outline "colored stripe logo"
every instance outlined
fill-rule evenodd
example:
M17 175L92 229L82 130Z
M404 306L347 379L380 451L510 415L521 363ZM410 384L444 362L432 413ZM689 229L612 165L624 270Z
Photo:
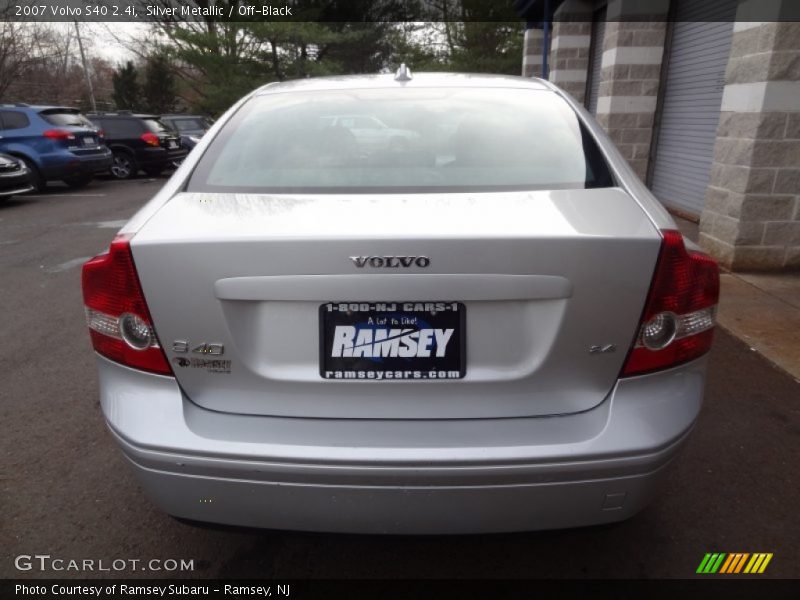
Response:
M742 573L749 574L762 574L773 557L773 553L706 553L696 571L699 574L738 574Z

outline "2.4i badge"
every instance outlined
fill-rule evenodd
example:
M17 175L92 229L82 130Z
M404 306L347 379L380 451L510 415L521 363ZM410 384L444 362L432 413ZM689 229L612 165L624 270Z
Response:
M215 356L220 356L224 354L224 344L214 343L209 344L204 342L192 348L189 342L185 340L177 340L173 342L172 351L176 353L190 353Z

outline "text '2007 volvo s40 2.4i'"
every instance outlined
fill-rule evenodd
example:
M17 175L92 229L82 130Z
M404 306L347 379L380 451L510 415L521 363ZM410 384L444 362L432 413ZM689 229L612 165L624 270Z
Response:
M717 264L686 241L585 109L546 81L510 77L410 74L403 68L395 75L315 79L266 85L243 99L218 121L160 192L125 225L106 252L84 264L83 290L90 333L99 364L101 402L106 421L146 492L163 511L183 519L269 528L351 532L424 533L494 532L578 526L626 519L657 495L657 484L691 429L700 410L719 287ZM359 128L359 116L384 123L380 133Z

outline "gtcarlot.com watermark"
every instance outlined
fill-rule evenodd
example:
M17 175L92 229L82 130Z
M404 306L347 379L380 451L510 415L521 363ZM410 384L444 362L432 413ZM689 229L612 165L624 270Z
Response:
M64 558L43 554L34 555L17 555L14 560L15 568L20 571L49 572L119 572L142 571L165 572L188 572L195 570L194 559L173 558L159 559L161 558L147 559L126 558L104 559L84 558L80 559Z

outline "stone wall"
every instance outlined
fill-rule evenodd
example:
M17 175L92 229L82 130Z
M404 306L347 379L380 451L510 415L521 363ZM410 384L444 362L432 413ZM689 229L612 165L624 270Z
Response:
M554 14L554 18L551 47L549 80L563 89L580 102L584 102L590 55L593 3L587 0L566 0Z
M800 269L800 22L736 22L734 26L732 47L726 74L726 81L705 209L700 220L700 241L724 266L736 270Z
M598 95L596 119L607 131L639 177L645 181L649 164L654 120L660 83L661 70L667 26L666 18L668 5L648 4L648 10L657 9L661 11L645 15L635 14L637 4L629 0L611 0L608 5L606 27L601 65L601 79ZM626 15L633 20L626 21L615 20Z
M542 73L543 57L542 53L543 47L543 38L544 34L542 30L532 28L526 30L524 36L522 74L525 77L542 77Z

